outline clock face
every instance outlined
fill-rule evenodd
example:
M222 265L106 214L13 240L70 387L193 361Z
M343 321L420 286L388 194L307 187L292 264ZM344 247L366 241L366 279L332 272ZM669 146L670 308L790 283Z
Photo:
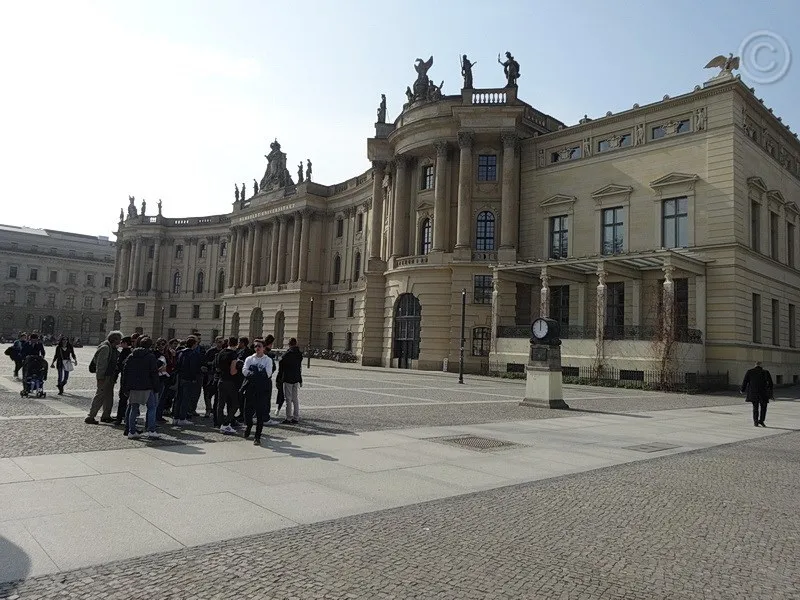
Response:
M535 337L539 339L543 338L547 335L549 327L546 321L542 319L537 319L532 326L532 332Z

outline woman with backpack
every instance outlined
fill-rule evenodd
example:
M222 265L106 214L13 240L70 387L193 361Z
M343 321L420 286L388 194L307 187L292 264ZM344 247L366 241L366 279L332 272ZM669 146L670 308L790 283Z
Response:
M69 374L77 364L77 359L72 345L66 337L62 336L59 340L51 366L57 368L58 376L58 381L57 385L58 391L58 395L63 395L65 386L69 378Z

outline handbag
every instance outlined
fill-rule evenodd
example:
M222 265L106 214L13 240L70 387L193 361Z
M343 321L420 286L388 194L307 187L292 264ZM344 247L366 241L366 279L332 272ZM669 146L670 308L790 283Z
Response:
M73 362L69 359L64 359L66 360L62 360L62 368L65 372L69 372L73 371L74 367L74 366Z

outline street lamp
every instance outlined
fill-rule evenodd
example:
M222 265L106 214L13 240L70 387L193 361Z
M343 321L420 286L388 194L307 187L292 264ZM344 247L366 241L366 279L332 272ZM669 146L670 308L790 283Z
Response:
M466 289L462 289L461 294L461 334L460 349L459 372L459 385L464 383L463 375L464 369L465 332L465 317L466 295Z
M313 323L314 303L314 299L315 298L311 297L310 302L309 330L308 339L308 349L307 364L307 368L310 368L310 362L312 350L312 341Z

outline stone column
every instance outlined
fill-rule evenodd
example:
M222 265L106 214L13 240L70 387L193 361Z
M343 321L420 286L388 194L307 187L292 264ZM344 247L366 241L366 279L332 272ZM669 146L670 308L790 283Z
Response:
M227 274L227 287L233 287L235 279L234 275L236 256L236 248L238 240L238 227L232 227L230 239L227 249L228 253Z
M540 295L540 315L543 319L549 317L550 297L549 281L550 279L546 267L542 267L540 274L540 279L542 285Z
M501 241L500 248L516 249L518 240L519 216L519 200L517 188L518 171L516 167L516 161L518 145L518 139L515 133L502 133L503 150L501 220Z
M299 267L298 280L303 281L307 281L308 265L308 261L310 249L310 240L309 233L311 214L311 209L304 209L301 214L302 214L300 245Z
M706 277L697 275L695 278L695 326L701 333L701 339L705 345L707 338L706 332L707 322L707 304Z
M473 134L469 132L458 132L458 142L460 150L459 163L458 201L457 216L457 231L456 248L469 249L471 245L470 240L471 187L473 171L472 166L472 154Z
M243 267L245 260L244 244L245 242L245 227L239 227L237 233L238 233L236 243L236 256L234 266L234 287L241 287L242 283L242 277Z
M270 262L268 259L270 252L270 241L267 229L268 229L268 223L263 223L262 239L260 255L261 256L258 279L259 283L258 285L265 285L269 283L269 266Z
M270 267L270 276L269 281L271 285L277 283L278 273L279 236L279 220L276 218L271 221L271 244Z
M575 286L577 290L577 317L575 320L575 325L583 329L586 325L586 301L587 283L579 283Z
M396 166L394 210L393 209L394 224L392 257L400 257L408 255L408 217L410 200L409 196L408 173L408 168L409 160L407 156L399 155L395 158Z
M291 276L290 281L294 282L298 281L300 268L301 246L301 214L299 211L294 213L294 220L292 245Z
M598 280L596 300L596 330L597 360L599 364L603 356L603 345L605 330L606 308L606 273L602 265L598 267L597 274Z
M115 251L115 270L112 283L112 293L118 293L118 284L120 277L122 263L123 245L118 237L116 244Z
M135 241L134 256L132 267L132 271L130 279L130 289L138 292L139 286L139 265L141 257L141 238L137 237Z
M278 245L277 268L277 284L283 284L286 280L286 265L287 243L287 221L286 216L282 215L278 217Z
M160 261L161 247L161 238L156 238L155 242L153 263L152 272L152 285L153 291L157 292L160 291L159 278Z
M385 163L381 161L373 161L372 210L371 208L369 228L370 240L369 258L381 260L381 236L383 229L383 191L382 184L385 173ZM305 231L306 221L304 217L303 230Z
M499 271L495 270L493 274L492 282L493 286L492 296L490 332L490 355L497 351L497 331L500 317L499 312L500 308L499 299Z
M631 288L631 321L634 328L640 328L642 325L641 309L642 287L642 281L638 279L630 280Z
M126 292L129 288L128 282L130 261L130 242L124 241L121 245L120 261L117 266L117 292L122 293Z
M436 153L435 178L434 228L433 243L432 250L443 252L447 250L447 231L448 199L446 187L448 164L448 143L439 141L435 143Z
M671 265L667 265L662 268L664 273L664 278L662 296L662 325L663 339L667 341L672 340L674 333L674 287L673 276L675 268Z
M254 227L252 223L247 226L244 248L243 262L242 285L248 287L251 283L251 271L253 260L253 249Z
M262 232L262 223L255 223L254 230L253 247L252 252L250 281L253 286L259 285L259 277L261 262Z

